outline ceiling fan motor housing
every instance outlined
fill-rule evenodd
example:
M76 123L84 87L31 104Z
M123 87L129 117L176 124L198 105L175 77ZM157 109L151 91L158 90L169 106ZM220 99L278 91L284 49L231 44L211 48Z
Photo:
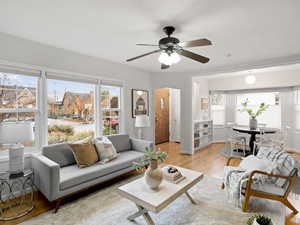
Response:
M173 52L174 50L178 50L179 48L178 43L180 42L179 39L178 39L174 37L165 37L167 38L163 38L159 40L159 48L166 51L167 52Z

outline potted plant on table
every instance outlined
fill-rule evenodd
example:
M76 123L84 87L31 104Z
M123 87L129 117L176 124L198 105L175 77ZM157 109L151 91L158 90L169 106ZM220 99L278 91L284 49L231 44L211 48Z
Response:
M263 215L254 215L248 219L247 224L248 225L273 225L272 220L270 218Z
M140 162L134 162L133 165L136 170L140 170L145 168L148 166L147 170L145 172L145 176L144 174L146 184L152 189L157 189L162 181L163 177L163 175L162 170L158 166L158 162L160 162L164 161L167 157L167 153L159 151L154 150L156 149L150 148L146 148L144 155Z
M255 113L253 109L248 108L248 105L249 101L247 98L246 100L242 105L243 108L238 110L238 111L242 113L243 112L247 112L250 117L249 122L249 128L254 130L257 129L257 120L256 118L260 115L265 111L266 111L269 106L270 105L264 104L266 103L261 103L259 106L258 110Z

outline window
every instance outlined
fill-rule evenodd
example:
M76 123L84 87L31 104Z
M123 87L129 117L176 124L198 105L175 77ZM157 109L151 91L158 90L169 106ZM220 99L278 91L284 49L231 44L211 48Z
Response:
M226 95L224 94L220 94L214 93L213 95L212 93L210 97L211 101L211 117L213 121L213 124L219 126L217 125L221 126L225 125L225 113Z
M47 79L48 103L48 144L58 143L81 140L86 138L94 136L95 129L94 126L94 95L95 85L87 83L51 79Z
M300 89L298 88L294 90L294 106L295 118L295 122L296 122L295 126L297 130L300 130Z
M242 109L242 103L247 102L245 101L249 100L248 107L256 112L259 107L260 104L263 103L268 104L269 106L266 111L259 115L258 119L258 123L263 123L267 125L268 127L279 128L281 127L281 112L280 99L279 92L264 92L260 93L253 93L241 94L237 94L236 99L236 123L240 125L248 125L249 123L249 116L247 112L242 113L238 110Z
M103 135L107 135L116 134L120 133L120 109L121 91L121 87L117 86L101 85L100 102L101 100L100 106L101 104L100 110L101 108L102 122L102 131Z
M38 77L24 75L22 74L12 73L0 72L0 123L6 123L25 122L33 123L34 131L36 130L36 123L38 115L37 104L37 97ZM34 141L26 143L21 143L28 147L33 147L37 144L35 139ZM8 147L2 147L1 149L5 149Z

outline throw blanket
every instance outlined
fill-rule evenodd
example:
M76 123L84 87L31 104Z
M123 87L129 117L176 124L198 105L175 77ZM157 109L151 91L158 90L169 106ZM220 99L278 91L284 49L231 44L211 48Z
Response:
M229 202L234 204L237 207L242 207L243 197L242 192L242 188L245 187L248 179L248 173L244 170L242 168L238 167L225 166L224 169L224 181L225 189L227 194L227 198Z
M297 162L295 168L299 169L298 170L298 176L296 184L295 184L293 189L292 190L292 194L293 192L296 196L298 200L299 199L300 191L300 162Z
M228 200L233 203L238 207L241 207L243 200L242 189L245 188L249 177L250 173L240 167L234 167L226 166L224 169L224 182ZM261 147L258 153L257 157L262 159L266 159L270 161L270 168L267 169L268 173L284 175L285 176L289 176L292 170L296 167L296 163L292 155L286 152L282 151L278 149L268 147ZM287 188L288 182L284 179L278 178L274 179L273 177L267 177L263 175L255 175L253 182L258 190L259 190L260 185L265 185L263 184L269 183L273 184L281 188ZM300 178L292 191L295 193L300 192Z

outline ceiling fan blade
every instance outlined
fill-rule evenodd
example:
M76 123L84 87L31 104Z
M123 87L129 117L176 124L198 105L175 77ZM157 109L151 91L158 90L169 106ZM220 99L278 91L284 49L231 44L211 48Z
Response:
M205 46L212 45L211 41L207 39L197 39L199 40L194 40L190 41L182 42L178 44L181 47L190 47Z
M142 55L137 56L126 60L127 62L132 61L139 58L152 54L162 51L163 50L159 49L151 52L146 53Z
M209 58L202 56L186 50L182 49L183 50L177 51L179 55L180 54L181 55L197 61L203 63L207 63L209 60Z
M138 46L159 46L156 44L135 44Z
M164 70L162 69L166 69L170 68L170 66L165 64L161 64L161 69Z

